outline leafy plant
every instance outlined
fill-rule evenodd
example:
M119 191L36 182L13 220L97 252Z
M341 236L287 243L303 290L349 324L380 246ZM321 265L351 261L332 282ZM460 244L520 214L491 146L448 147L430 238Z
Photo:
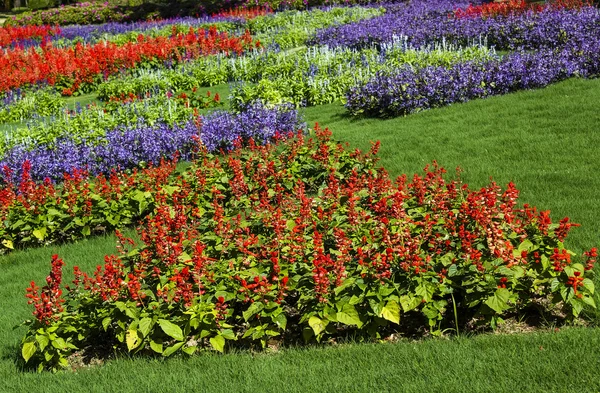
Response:
M440 334L444 327L455 323L457 314L492 328L504 318L548 301L571 319L579 316L585 307L594 307L593 266L597 256L596 248L584 254L583 263L575 262L563 242L573 224L566 218L553 225L548 213L529 206L517 207L518 190L511 183L504 191L494 183L479 190L470 190L458 180L445 181L443 169L435 165L410 180L404 175L393 182L384 169L375 167L378 143L366 154L347 151L331 140L331 132L316 128L316 140L299 134L278 146L255 146L218 158L202 149L193 165L185 170L173 185L156 190L154 211L139 229L141 246L120 235L118 255L110 255L90 276L76 268L74 286L61 293L62 262L56 255L52 262L52 271L41 291L32 283L28 293L36 318L25 323L29 329L23 340L22 353L26 361L40 369L66 367L68 354L103 341L124 352L168 356L181 352L191 355L202 349L222 351L230 344L265 346L274 340L323 340L352 332L356 337L381 337L385 331L395 331L405 318L417 324L425 322L432 334ZM59 344L48 346L49 340L60 340Z
M45 116L56 115L66 108L59 93L46 90L40 90L29 93L20 92L18 93L12 91L4 95L4 107L0 102L0 123L20 121L29 119L35 116Z

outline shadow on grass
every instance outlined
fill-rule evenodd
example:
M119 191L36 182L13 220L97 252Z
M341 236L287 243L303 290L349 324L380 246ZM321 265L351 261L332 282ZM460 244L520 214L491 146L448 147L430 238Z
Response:
M553 331L568 325L566 321L560 314L550 313L544 307L532 306L516 314L512 315L495 330L490 329L489 324L481 325L475 323L482 317L476 313L459 313L458 318L459 325L457 329L450 311L438 327L438 334L432 334L424 315L419 312L412 311L405 314L398 325L375 326L367 332L362 332L350 326L338 326L334 334L323 341L317 343L312 336L308 342L304 340L302 327L298 318L290 318L288 322L292 332L268 341L265 347L249 340L229 341L226 352L230 354L247 354L251 355L277 353L282 350L291 350L325 348L334 345L357 344L372 344L384 342L420 342L433 339L459 339L470 338L491 333L508 334ZM122 345L108 331L99 335L85 343L85 347L69 355L67 359L69 364L68 370L75 371L86 368L102 366L111 361L122 359L151 359L163 361L187 356L180 352L174 356L166 358L148 349L133 354L122 348L116 348ZM36 364L26 364L21 356L21 347L17 344L3 346L1 360L13 362L16 372L31 373L37 370ZM198 343L200 350L193 356L200 356L213 353L207 340ZM588 325L588 320L580 322ZM590 325L596 325L593 321Z
M11 344L9 345L4 345L2 348L2 354L0 358L3 361L10 361L15 367L16 371L21 372L34 372L36 368L26 363L21 355L21 346L18 344Z

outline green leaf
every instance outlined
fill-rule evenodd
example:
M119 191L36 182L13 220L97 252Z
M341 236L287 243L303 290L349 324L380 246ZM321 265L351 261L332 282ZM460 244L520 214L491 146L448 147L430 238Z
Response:
M260 302L255 302L251 304L251 305L247 310L243 312L243 317L245 321L247 321L255 315L257 314L264 309L264 304Z
M570 301L572 308L573 316L576 317L580 314L583 309L585 303L579 299L575 298L574 298Z
M54 340L52 340L52 346L57 349L63 350L67 349L67 345L63 338L59 337L58 337Z
M190 262L192 259L188 253L186 252L182 252L178 257L178 261L182 262L183 263Z
M286 226L289 231L292 231L293 229L296 225L294 220L290 219L286 221Z
M386 306L382 308L382 317L387 320L397 324L399 324L400 318L400 308L399 304L395 301L392 300L387 302Z
M312 329L315 335L316 336L317 336L323 331L324 331L328 323L322 320L316 316L311 316L309 319L308 323L309 325Z
M586 277L583 281L583 287L589 291L589 293L593 295L595 290L595 286L593 281L591 279L587 278Z
M349 277L342 282L340 286L339 286L334 289L334 292L337 296L341 292L346 288L353 285L355 283L356 279L352 277Z
M524 268L520 266L515 266L513 267L514 273L514 278L517 279L524 277L526 272Z
M236 337L234 332L230 329L225 329L221 331L221 334L225 339L230 340L236 340Z
M369 298L369 304L372 310L377 316L381 317L382 315L382 310L384 306L384 304L382 301L381 303L376 300L375 298L371 298L370 300Z
M511 307L508 304L508 300L510 299L511 293L508 289L504 288L498 288L495 292L493 296L489 297L485 302L485 304L497 313L500 314Z
M153 340L150 341L150 346L152 350L158 353L162 354L163 350L163 345L162 343L158 343Z
M222 353L224 350L225 342L225 338L222 336L218 335L218 336L213 337L209 340L212 347L216 350Z
M183 341L184 339L183 333L181 328L177 325L167 320L163 319L159 319L158 322L161 328L164 332L164 333L178 341ZM167 356L169 355L164 355Z
M107 317L102 320L102 325L104 329L104 331L108 331L107 330L112 320L110 317Z
M146 337L149 333L153 324L153 322L151 318L147 317L143 318L139 321L139 330L144 338L145 337Z
M363 324L360 319L359 315L354 306L349 304L345 304L342 308L336 315L338 322L348 325L355 325L360 328Z
M46 227L42 227L42 228L35 229L32 233L38 240L42 241L45 237L47 232L47 228Z
M596 308L595 300L592 297L588 296L584 296L582 299L584 303L589 305L590 306L594 308Z
M534 247L533 243L528 239L526 239L519 245L518 249L519 253L523 251L532 251Z
M43 351L49 343L49 339L48 336L44 335L36 335L35 337L37 342L39 346L40 351Z
M2 240L2 244L7 248L12 249L14 249L14 246L12 241L7 239L3 239L5 240Z
M166 348L162 353L163 356L166 357L170 356L172 354L181 348L184 344L184 342L180 342Z
M197 346L190 346L182 349L182 351L188 355L192 355L196 352L197 348Z
M405 313L412 310L416 308L421 304L421 300L417 297L407 296L409 295L404 295L400 297L400 303Z
M26 363L31 358L36 351L37 349L35 343L36 342L29 341L31 342L26 342L23 344L22 351L22 355Z
M415 293L416 295L421 297L427 301L427 302L431 301L436 290L436 287L430 283L424 282L416 288Z
M280 328L280 329L285 330L287 323L287 319L284 313L281 313L274 317L272 317L273 322Z
M141 337L139 335L137 330L135 329L128 329L126 335L126 344L127 346L129 352L139 346L142 341Z

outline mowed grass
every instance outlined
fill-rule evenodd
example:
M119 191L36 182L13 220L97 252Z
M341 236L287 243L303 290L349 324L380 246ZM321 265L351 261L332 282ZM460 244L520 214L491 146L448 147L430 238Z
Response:
M282 350L276 353L251 354L247 352L222 355L206 354L192 358L157 359L125 358L109 361L104 366L72 372L39 375L20 371L15 363L24 328L11 329L32 314L23 293L30 280L41 282L48 273L50 256L56 252L66 260L69 272L74 264L88 270L103 262L103 256L114 251L114 235L81 241L75 244L21 251L0 258L0 391L74 391L165 392L198 390L204 392L389 392L599 392L600 388L599 328L564 328L530 334L501 335L493 334L462 338L376 344L350 344ZM513 180L522 191L521 202L552 210L555 220L567 215L581 224L567 240L567 246L579 252L599 244L600 138L597 104L600 100L600 80L570 80L547 88L477 101L429 111L403 118L384 120L348 118L339 104L305 109L306 120L330 127L336 139L349 142L351 147L368 148L372 140L381 140L381 163L394 175L418 173L424 165L434 159L451 171L457 166L463 167L462 178L473 186L484 186L491 176L501 184Z

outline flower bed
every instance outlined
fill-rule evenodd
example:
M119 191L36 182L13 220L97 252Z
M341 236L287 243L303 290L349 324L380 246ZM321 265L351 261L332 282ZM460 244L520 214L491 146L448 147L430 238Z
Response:
M535 3L529 3L524 0L510 0L501 2L491 2L478 5L470 5L464 9L459 8L454 11L454 16L458 18L490 18L501 16L506 16L526 13L529 12L540 12L547 9L580 9L584 7L592 6L592 2L587 0L553 0L545 4Z
M53 179L60 180L63 174L82 169L91 174L109 173L114 169L124 170L134 168L150 162L157 163L163 158L168 158L177 152L187 159L199 139L210 151L229 150L238 138L245 140L252 138L263 143L267 142L279 132L290 132L303 127L296 111L286 107L266 108L258 102L245 107L239 114L226 111L218 111L179 122L169 123L160 118L155 122L148 122L142 118L130 125L121 125L109 130L94 134L72 135L66 134L45 142L16 144L0 155L0 168L10 171L10 175L4 179L4 183L15 183L22 175L21 168L25 162L29 162L29 175L35 180Z
M494 45L497 50L511 50L520 49L535 50L560 46L572 41L583 41L590 37L600 36L600 10L594 7L585 6L580 9L565 9L549 8L537 13L528 13L490 18L461 18L449 17L445 8L431 8L435 5L424 5L420 2L412 2L413 5L390 10L382 16L365 21L320 30L309 43L316 45L327 45L331 47L344 46L356 48L371 46L389 42L395 37L405 36L409 43L416 47L442 41L459 45L467 45L475 41L485 41L490 45Z
M49 44L41 47L39 52L32 48L26 50L20 49L10 49L0 55L0 91L4 92L11 89L43 82L62 87L64 95L71 95L78 90L97 83L108 75L116 73L122 68L133 68L141 64L167 60L180 61L186 58L194 58L222 52L240 54L245 50L255 46L248 32L240 37L231 37L226 33L218 33L215 28L194 30L190 28L188 34L176 34L170 37L147 38L141 35L138 42L125 44L121 46L105 42L93 45L78 44L72 48L56 48Z
M496 59L496 53L484 47L476 46L465 48L440 47L415 49L408 47L404 41L386 45L380 50L374 48L359 50L316 48L283 60L276 57L270 60L256 59L255 64L251 61L244 64L234 64L232 75L239 76L231 88L230 105L235 108L258 99L264 101L277 104L284 103L291 103L298 107L320 105L344 100L348 90L367 81L379 72L389 72L403 66L420 67L433 66L450 67L454 64L470 60Z
M148 21L178 17L184 17L199 16L206 17L211 14L216 18L252 19L270 12L267 10L287 10L292 9L305 10L317 6L325 6L330 7L336 5L346 6L373 3L377 3L381 1L361 0L357 1L341 0L289 0L241 1L234 0L216 1L211 0L206 2L182 4L168 7L157 5L147 4L135 12L128 8L106 2L87 2L46 10L28 12L6 19L5 26L50 25L94 25L114 22L118 23L127 22Z
M580 44L569 44L557 53L556 50L543 50L533 53L519 53L507 55L503 59L484 62L469 62L459 63L448 68L428 67L417 69L405 67L394 72L380 73L365 84L351 89L348 94L346 106L351 113L385 117L404 115L426 109L520 90L543 87L549 84L575 76L588 77L597 76L600 72L600 40L590 38L587 42Z
M36 26L14 27L0 27L0 48L7 47L16 43L18 43L24 40L42 40L47 39L53 36L61 35L61 29L57 27L47 26Z
M330 140L330 132L317 129L317 140L308 140L301 135L279 146L256 146L219 158L202 151L195 163L167 186L153 188L155 210L140 228L141 245L120 236L119 255L106 256L103 266L88 274L76 267L74 284L63 290L62 276L63 260L54 255L51 273L41 289L32 282L26 293L35 310L22 343L23 359L40 369L68 367L68 357L75 351L107 344L121 351L168 356L180 352L190 355L204 349L224 350L229 345L265 346L271 342L319 341L342 335L379 337L402 328L402 323L425 325L435 335L450 326L460 330L467 321L492 327L504 318L539 304L549 304L571 318L594 306L592 272L597 250L588 251L579 264L562 243L573 224L566 218L553 225L547 212L517 205L518 191L512 183L504 190L493 183L477 191L458 182L445 180L443 170L434 165L423 176L415 175L410 182L405 175L393 182L382 168L375 168L377 143L368 155L347 151Z

